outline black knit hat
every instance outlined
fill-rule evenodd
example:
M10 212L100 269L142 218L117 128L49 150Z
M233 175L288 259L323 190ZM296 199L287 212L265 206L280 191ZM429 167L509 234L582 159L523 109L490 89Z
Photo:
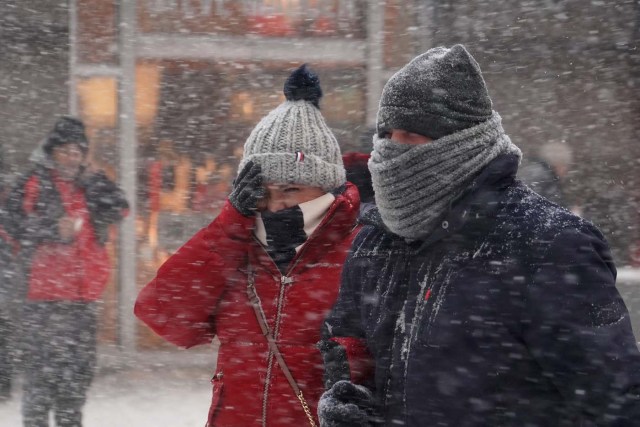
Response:
M385 86L381 97L377 120L377 132L381 136L392 129L401 129L436 139L476 125L489 119L492 114L492 104L479 65L462 45L456 45L450 48L436 47L415 58L392 77Z
M61 116L54 126L53 130L50 132L46 142L42 147L47 156L50 156L54 147L72 143L77 144L85 155L88 150L88 140L85 133L85 127L81 120L70 116Z

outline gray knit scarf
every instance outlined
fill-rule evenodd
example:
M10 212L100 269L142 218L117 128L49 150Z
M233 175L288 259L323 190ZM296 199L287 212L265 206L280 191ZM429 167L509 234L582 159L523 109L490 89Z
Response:
M502 128L500 115L494 111L490 119L475 126L440 138L430 143L421 145L412 145L396 143L387 138L374 137L374 148L369 162L376 203L383 221L390 231L409 240L419 240L429 235L456 199L482 169L499 155L511 153L521 157L521 151L511 141Z

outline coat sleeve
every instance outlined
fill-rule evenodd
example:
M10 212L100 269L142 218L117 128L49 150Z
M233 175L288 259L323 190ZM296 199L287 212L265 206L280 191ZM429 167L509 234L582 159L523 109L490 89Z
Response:
M40 181L37 175L30 174L19 179L7 198L5 228L11 236L19 241L26 247L34 247L43 242L60 242L58 231L58 221L63 213L49 210L45 216L40 212L45 208L40 205Z
M228 201L218 217L207 227L201 230L186 243L160 267L155 278L143 288L138 297L134 309L135 315L158 334L171 343L186 348L201 344L209 343L215 335L215 312L227 286L242 285L234 282L243 279L238 270L246 259L253 219L241 215Z
M88 208L94 220L108 225L119 221L124 217L126 210L130 207L122 190L102 172L98 172L88 177L83 184L85 189L86 199Z
M99 242L103 244L107 241L108 237L109 226L122 220L128 213L129 205L122 190L101 171L90 176L84 180L83 185L85 189L86 200L95 234Z
M566 230L553 239L534 276L534 282L528 288L527 315L523 335L527 346L548 377L577 412L601 425L630 426L640 420L640 355L632 332L628 310L615 286L616 271L606 242L595 228L586 226L582 229Z
M340 380L348 380L371 387L373 383L373 358L367 345L365 329L362 322L363 318L361 299L362 293L362 265L365 259L354 257L354 249L352 249L345 262L343 269L338 299L324 323L322 328L321 341L318 346L322 354L324 363L324 384L327 389ZM353 248L357 247L360 235L354 241Z

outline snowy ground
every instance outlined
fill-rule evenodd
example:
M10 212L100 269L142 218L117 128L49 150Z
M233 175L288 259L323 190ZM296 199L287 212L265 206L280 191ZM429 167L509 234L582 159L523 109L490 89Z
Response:
M206 422L211 390L209 381L215 365L215 355L211 352L200 352L183 351L159 355L140 355L136 357L119 360L117 355L102 356L101 367L90 390L88 400L84 413L84 427L203 427ZM21 427L20 406L21 388L19 383L18 388L10 401L0 403L0 427Z

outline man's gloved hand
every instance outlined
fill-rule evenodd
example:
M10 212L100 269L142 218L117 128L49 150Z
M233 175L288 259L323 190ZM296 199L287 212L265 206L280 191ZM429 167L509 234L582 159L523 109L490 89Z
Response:
M234 207L243 215L249 217L255 215L257 208L258 201L266 196L266 192L262 184L261 168L259 164L249 161L243 168L233 183L233 188L229 196L229 200Z
M318 415L321 427L369 427L375 425L375 405L374 398L370 390L365 387L344 380L338 382L321 396L318 406Z

